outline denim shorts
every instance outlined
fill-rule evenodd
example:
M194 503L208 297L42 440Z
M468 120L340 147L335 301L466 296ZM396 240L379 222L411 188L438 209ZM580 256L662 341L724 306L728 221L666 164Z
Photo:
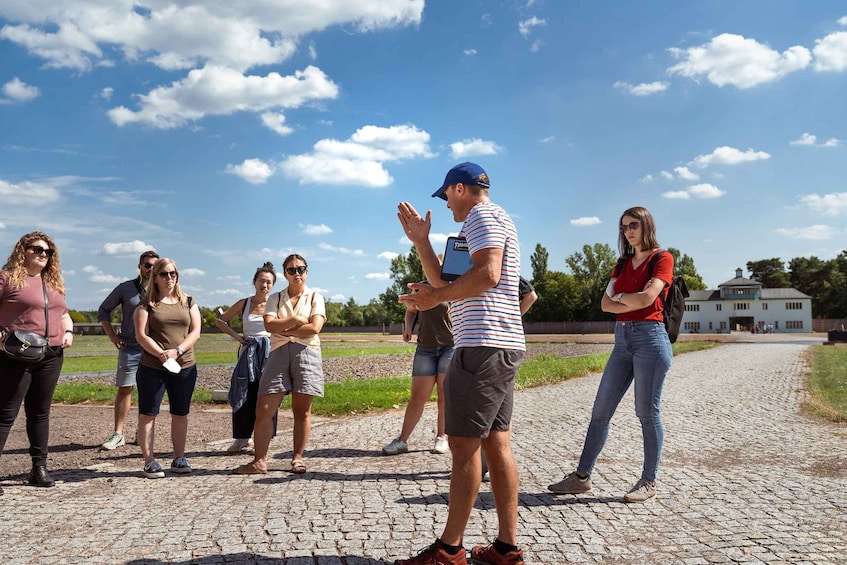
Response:
M136 385L136 375L142 353L142 348L137 342L131 341L124 341L125 346L118 350L118 363L115 380L116 387L131 387Z
M170 411L171 415L182 416L188 415L190 408L190 402L195 388L197 376L197 369L196 365L181 369L179 373L172 373L165 369L156 369L140 364L137 373L138 405L139 413L148 416L155 416L159 414L161 403L166 390L168 394Z
M433 376L446 373L453 357L454 349L453 345L437 347L427 347L418 345L415 352L412 370L412 376Z

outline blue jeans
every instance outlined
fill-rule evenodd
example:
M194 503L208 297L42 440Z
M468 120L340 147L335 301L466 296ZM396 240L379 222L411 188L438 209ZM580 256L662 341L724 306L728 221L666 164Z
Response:
M615 344L602 376L594 403L591 418L578 468L579 472L590 474L608 437L610 421L626 391L634 380L635 407L637 416L641 423L644 448L642 479L655 480L661 455L664 433L660 411L661 395L665 377L671 365L672 349L663 323L651 321L637 322L618 322L615 326Z

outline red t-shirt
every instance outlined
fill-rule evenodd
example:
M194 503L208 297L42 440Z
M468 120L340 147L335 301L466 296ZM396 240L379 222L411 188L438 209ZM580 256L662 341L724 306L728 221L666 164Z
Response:
M646 321L653 320L661 322L663 318L662 309L662 298L666 296L668 288L673 279L674 262L673 257L668 251L659 250L648 256L636 269L632 268L632 257L628 258L614 284L614 293L633 293L642 292L649 281L648 266L651 259L655 253L659 254L652 277L657 278L666 283L664 290L659 294L651 305L641 309L617 315L617 321Z

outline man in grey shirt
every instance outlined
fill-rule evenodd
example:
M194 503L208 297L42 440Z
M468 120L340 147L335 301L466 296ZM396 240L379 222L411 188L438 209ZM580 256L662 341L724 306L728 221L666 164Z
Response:
M139 276L118 285L101 304L98 310L98 317L105 333L118 350L118 365L116 373L116 385L118 389L114 405L114 431L101 447L107 450L113 450L125 444L124 427L131 404L132 391L136 383L136 374L142 350L141 346L136 342L133 316L136 308L143 298L149 281L152 268L159 256L155 251L149 250L141 254L138 265ZM122 315L120 334L114 331L111 321L111 314L120 305Z

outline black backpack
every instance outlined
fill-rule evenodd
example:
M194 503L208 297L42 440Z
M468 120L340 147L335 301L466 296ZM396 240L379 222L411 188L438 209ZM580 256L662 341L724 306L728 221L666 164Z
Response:
M683 276L678 275L673 277L666 293L660 293L663 307L663 320L671 343L676 343L679 333L685 308L685 298L690 296ZM667 251L661 250L652 256L648 264L648 277L652 278L660 254ZM618 276L629 257L620 257L615 268L615 275Z

